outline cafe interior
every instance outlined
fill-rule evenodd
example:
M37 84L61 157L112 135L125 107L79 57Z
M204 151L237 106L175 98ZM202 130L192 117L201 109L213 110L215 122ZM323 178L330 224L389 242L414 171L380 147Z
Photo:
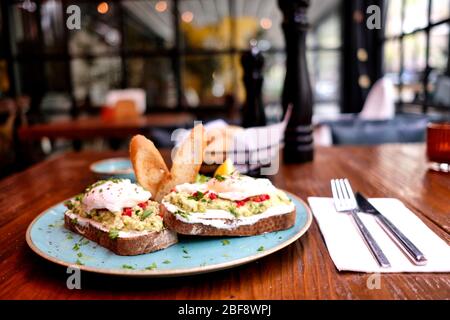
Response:
M2 258L0 298L51 299L85 298L268 299L449 299L450 131L450 0L13 0L0 2L0 254ZM260 215L240 216L238 211L251 206L259 210L274 200L274 185L288 213L271 213L284 224L278 229L258 229L256 222L242 234L211 228L212 238L190 238L181 230L178 244L167 217L178 223L203 212L179 211L161 213L145 210L150 203L161 209L181 184L208 189L211 181L219 185L228 178L248 181L237 198L221 198L221 194L194 190L186 202L231 203L230 207L218 210L232 221L259 221ZM85 240L78 219L92 214L114 214L119 221L131 221L140 227L150 219L159 223L158 232L169 232L168 249L155 252L113 247L131 233L154 229L121 229L111 228L100 242L98 230ZM146 199L105 212L105 203L72 218L78 200L87 208L94 189L114 188L119 176L118 184L137 180L134 190ZM176 280L151 282L90 277L84 290L65 290L66 274L59 273L41 257L60 265L78 267L84 271L132 277L176 276ZM189 159L200 150L201 163L183 167L180 159ZM382 275L381 286L372 291L372 275ZM183 276L234 268L208 276L193 278ZM145 189L152 178L157 192L154 199ZM191 141L202 143L200 149L186 149ZM200 131L203 140L188 139ZM243 150L232 144L240 141ZM250 236L224 238L216 236Z
M283 31L283 13L276 0L148 0L100 1L25 0L21 1L2 1L0 15L0 110L1 122L0 159L1 177L20 171L53 155L69 151L117 149L126 148L129 136L137 130L151 137L157 146L168 147L173 145L169 135L175 128L192 126L194 119L205 122L221 119L231 124L242 125L246 105L261 105L266 123L276 123L282 118L284 111L282 95L286 77L288 46ZM431 121L446 120L450 111L450 66L448 58L450 2L445 0L362 1L312 0L306 10L307 24L304 42L299 49L307 64L298 72L308 75L309 85L303 79L297 85L311 87L311 123L313 127L314 146L375 145L386 143L416 143L425 141L427 124ZM261 65L248 63L247 70L243 58L248 51L262 57ZM115 120L131 118L136 120L135 124L119 130L114 125ZM254 83L245 83L245 74L258 74ZM366 10L370 4L377 6L372 13ZM125 110L114 114L114 108Z

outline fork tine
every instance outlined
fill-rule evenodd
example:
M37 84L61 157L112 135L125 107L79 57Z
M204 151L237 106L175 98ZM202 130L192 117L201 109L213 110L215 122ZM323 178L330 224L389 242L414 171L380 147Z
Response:
M347 178L346 180L345 178L344 183L350 199L354 199L354 194L350 184Z
M341 190L341 197L343 205L347 210L350 204L348 201L348 198L347 191L343 182L343 179L339 179L338 181L339 187L340 192Z
M335 207L339 212L339 206L338 202L339 198L337 192L335 179L333 179L329 182L331 183L331 187L334 203Z
M337 195L337 199L340 200L342 199L342 195L339 183L339 180L337 179L334 180Z

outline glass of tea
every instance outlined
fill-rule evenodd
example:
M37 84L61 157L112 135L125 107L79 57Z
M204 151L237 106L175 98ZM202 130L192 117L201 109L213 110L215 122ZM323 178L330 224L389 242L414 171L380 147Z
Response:
M426 141L427 147L427 156L429 163L430 169L437 171L446 172L450 172L450 122L436 122L434 123L429 123L427 127L427 137Z

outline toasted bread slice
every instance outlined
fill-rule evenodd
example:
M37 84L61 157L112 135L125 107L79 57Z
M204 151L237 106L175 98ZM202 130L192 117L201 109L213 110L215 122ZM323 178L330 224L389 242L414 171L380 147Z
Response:
M94 223L91 223L90 219L82 218L77 218L77 221L73 221L69 211L66 211L64 218L64 224L66 228L91 240L119 255L126 256L138 255L148 253L166 248L178 242L177 235L175 232L165 229L159 232L139 232L125 236L119 236L114 239L110 238L108 230L101 228Z
M152 195L156 195L158 188L165 176L169 174L169 171L160 153L155 146L153 142L141 135L136 135L131 139L129 149L130 157L136 176L137 180L141 186L150 191Z
M206 140L203 126L199 124L192 129L189 135L176 151L173 157L173 163L169 174L165 175L160 184L154 200L160 202L164 196L170 192L176 185L184 183L190 183L194 182L203 161L204 150L206 146Z
M163 215L166 226L170 229L184 235L209 236L251 236L271 232L283 230L290 228L295 224L296 214L296 210L283 214L260 219L253 224L239 225L233 228L218 228L210 225L199 223L189 223L179 220L176 215L167 210L164 205L161 205L161 211ZM222 219L226 222L233 222L229 219Z

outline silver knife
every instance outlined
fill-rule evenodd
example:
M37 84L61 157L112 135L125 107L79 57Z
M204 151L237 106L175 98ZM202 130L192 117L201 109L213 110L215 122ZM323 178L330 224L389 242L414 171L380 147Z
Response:
M399 247L415 265L425 265L427 262L427 260L423 253L395 226L391 221L384 216L360 193L356 192L355 196L359 208L361 212L374 215L380 223L383 228L391 237Z

